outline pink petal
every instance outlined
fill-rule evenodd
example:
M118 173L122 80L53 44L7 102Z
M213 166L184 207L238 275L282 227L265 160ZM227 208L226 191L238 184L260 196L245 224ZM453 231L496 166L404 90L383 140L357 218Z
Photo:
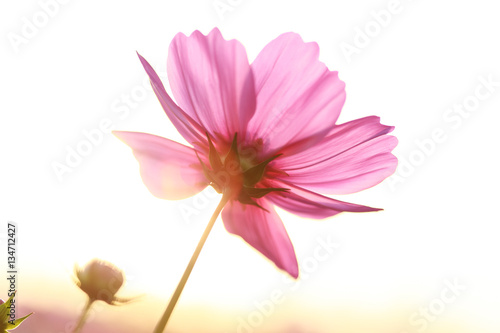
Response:
M385 135L394 129L391 127L380 124L378 117L371 116L336 126L322 141L304 151L291 155L285 155L276 160L276 166L286 172L290 176L283 178L288 182L319 192L331 194L346 194L356 192L376 185L392 174L397 166L397 158L390 152L397 144L397 138Z
M277 267L286 271L294 278L298 278L298 265L293 246L291 242L280 218L272 206L268 204L265 200L259 200L259 204L270 212L267 212L260 208L254 206L242 204L236 201L231 201L224 209L222 213L222 218L227 231L240 236L248 243L269 259L274 262Z
M139 54L138 55L140 60L150 79L152 87L166 114L182 136L193 145L197 143L206 143L206 137L205 130L194 120L175 104L167 93L160 79L154 70L146 60Z
M196 155L194 149L164 138L146 133L115 131L112 133L130 147L132 148L134 154L140 165L141 175L144 183L152 194L157 197L163 199L175 200L182 199L192 196L204 189L208 184Z
M307 190L291 184L287 182L282 182L280 183L273 183L271 187L281 187L290 189L288 192L272 193L266 196L267 199L281 208L299 216L309 218L320 219L336 215L341 212L368 212L381 210L381 209L349 203L333 199Z
M319 51L317 43L304 43L298 34L286 33L269 43L260 53L251 66L254 74L257 99L257 109L249 124L248 132L253 134L251 140L264 139L266 151L273 151L296 142L307 139L313 143L323 137L334 125L339 115L345 99L344 83L338 77L337 72L329 71L325 65L318 60Z
M171 43L167 63L167 72L174 97L181 107L213 136L219 135L230 142L236 132L244 136L247 124L255 110L255 98L253 77L244 47L236 40L225 41L216 27L206 36L196 30L189 38L183 34L177 34Z

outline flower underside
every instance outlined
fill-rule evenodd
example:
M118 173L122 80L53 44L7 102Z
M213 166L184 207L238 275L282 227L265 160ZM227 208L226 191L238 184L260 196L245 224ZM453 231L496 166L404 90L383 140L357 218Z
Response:
M294 248L275 206L303 218L322 219L346 212L357 213L379 211L380 209L337 200L328 196L355 193L375 186L391 175L397 168L397 159L391 152L397 144L397 138L388 135L395 127L381 124L378 116L370 116L342 123L338 123L346 95L344 82L319 59L319 48L316 42L305 42L295 33L282 34L265 46L250 64L244 46L236 40L225 40L216 27L207 36L196 30L190 37L179 32L171 43L167 60L168 76L172 97L167 92L159 76L145 59L139 55L157 97L166 114L188 145L150 134L118 131L113 133L132 148L134 155L139 162L141 176L146 186L155 197L168 200L181 200L194 196L209 185L222 194L221 205L218 209L227 232L237 235L291 276L297 279L299 270Z
M237 133L235 133L232 143L227 153L223 156L218 152L208 134L207 136L209 147L209 161L210 167L205 164L197 154L200 163L204 173L211 186L219 193L223 193L230 196L231 199L236 200L242 203L256 206L267 211L267 210L259 205L254 199L262 197L272 192L279 192L288 191L289 189L284 188L262 187L261 181L265 178L265 173L270 162L282 155L278 154L268 158L263 161L255 163L255 159L253 155L249 157L240 155L237 140Z

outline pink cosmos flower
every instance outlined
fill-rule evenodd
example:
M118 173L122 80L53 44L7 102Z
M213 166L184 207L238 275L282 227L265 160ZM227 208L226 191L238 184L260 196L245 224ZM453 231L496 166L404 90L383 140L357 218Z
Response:
M155 93L168 117L192 148L152 134L119 131L113 133L132 148L134 154L140 165L142 179L152 194L163 199L182 199L195 195L209 185L231 198L221 214L227 232L238 235L294 278L298 278L298 265L292 244L280 218L274 209L275 205L302 217L321 219L343 212L367 212L379 209L336 200L317 193L334 194L347 194L369 188L379 183L395 171L398 159L390 153L397 144L396 137L386 135L394 128L380 124L379 117L371 116L336 125L345 97L344 83L318 59L318 44L304 43L298 34L290 33L282 34L263 49L250 65L244 47L236 40L225 40L218 29L214 29L206 36L196 30L189 38L183 34L177 34L171 43L167 63L168 78L176 103L171 99L154 70L144 58L138 55L148 75Z

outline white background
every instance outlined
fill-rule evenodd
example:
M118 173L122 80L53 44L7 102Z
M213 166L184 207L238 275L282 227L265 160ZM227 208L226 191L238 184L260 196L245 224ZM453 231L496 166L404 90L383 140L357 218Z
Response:
M218 199L202 194L195 199L167 203L152 196L141 182L136 162L127 146L107 133L71 171L57 177L53 163L65 163L69 149L76 149L86 138L83 132L98 128L103 119L110 119L114 129L149 132L183 142L150 90L135 51L139 51L159 73L165 72L168 45L177 32L188 34L197 29L205 33L218 26L225 38L242 41L252 61L265 44L284 32L293 31L320 45L320 59L346 82L347 99L339 123L370 115L379 115L384 124L397 126L394 133L401 143L394 152L400 160L397 177L366 191L339 199L386 209L382 212L369 214L344 214L322 221L304 220L280 211L301 263L312 256L320 238L330 237L341 245L334 254L311 271L293 291L281 272L238 238L228 234L218 220L182 297L180 306L192 304L240 309L242 318L255 309L254 302L268 299L273 290L283 290L286 296L282 308L300 314L309 309L320 317L344 318L359 313L383 314L389 326L372 327L372 332L390 329L413 332L420 326L408 323L414 312L440 298L447 281L458 280L466 288L425 328L429 333L455 325L469 332L498 332L500 310L498 216L499 159L500 59L498 10L492 1L401 1L382 27L373 14L392 7L391 1L219 1L230 7L222 13L215 10L214 1L68 1L44 12L40 1L4 2L0 5L1 38L0 63L0 213L2 226L13 220L18 224L18 258L20 269L18 289L23 301L36 303L36 292L62 299L65 294L77 299L82 296L70 283L74 262L81 264L96 256L116 263L130 278L122 293L130 295L140 293L165 300L172 292ZM462 117L449 108L480 101ZM429 144L435 130L443 132L440 142ZM480 78L497 82L489 91ZM195 209L197 214L185 219L185 208ZM39 284L51 281L59 287L39 288ZM331 332L336 326L328 320L324 332ZM372 34L361 43L359 30ZM345 330L359 328L359 317ZM355 54L346 55L346 45L357 49ZM488 96L480 100L475 97L477 89ZM228 327L237 327L233 317ZM129 107L123 100L131 95ZM25 27L35 22L35 30ZM0 296L5 294L2 280Z

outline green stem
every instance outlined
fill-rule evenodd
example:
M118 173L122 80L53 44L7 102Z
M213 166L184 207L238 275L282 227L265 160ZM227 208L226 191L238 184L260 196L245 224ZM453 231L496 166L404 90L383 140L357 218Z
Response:
M218 216L226 204L229 200L229 195L224 194L219 204L213 214L201 238L179 283L176 288L172 297L162 317L155 327L154 333L161 333L163 332L172 313L180 296L187 281L194 266L210 232Z
M88 315L90 308L94 301L89 298L88 298L87 302L82 312L78 321L77 325L73 331L73 333L79 333L84 325Z

